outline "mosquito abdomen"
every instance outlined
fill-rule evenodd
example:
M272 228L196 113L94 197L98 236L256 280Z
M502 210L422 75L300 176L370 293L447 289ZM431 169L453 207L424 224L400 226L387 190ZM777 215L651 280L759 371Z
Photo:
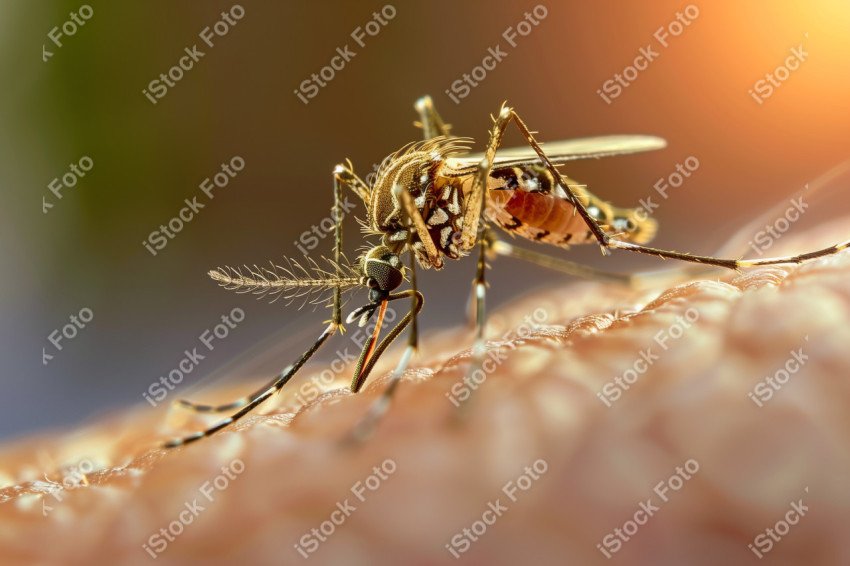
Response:
M548 170L539 166L502 167L493 171L490 177L488 214L493 221L509 232L531 240L564 247L577 244L590 243L596 240L563 189L555 184ZM657 222L638 209L625 209L614 207L592 195L581 185L565 177L572 190L577 193L590 214L612 234L617 234L620 239L640 243L648 242L657 232Z

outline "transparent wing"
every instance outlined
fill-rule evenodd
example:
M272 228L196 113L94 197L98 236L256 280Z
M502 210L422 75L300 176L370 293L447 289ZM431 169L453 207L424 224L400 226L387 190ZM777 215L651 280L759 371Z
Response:
M575 160L597 158L656 150L666 147L666 141L660 137L641 135L612 135L548 142L542 145L543 149L553 163L558 164ZM494 166L513 166L538 162L539 158L531 147L517 147L497 150ZM483 157L483 154L469 154L450 158L448 166L460 170L473 169Z

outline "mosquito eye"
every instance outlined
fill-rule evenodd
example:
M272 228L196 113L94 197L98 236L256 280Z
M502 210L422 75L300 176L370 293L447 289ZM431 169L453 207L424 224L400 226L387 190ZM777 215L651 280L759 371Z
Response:
M393 267L389 262L373 260L369 260L365 266L365 272L370 281L374 281L378 290L389 291L396 289L403 282L403 275L400 269Z

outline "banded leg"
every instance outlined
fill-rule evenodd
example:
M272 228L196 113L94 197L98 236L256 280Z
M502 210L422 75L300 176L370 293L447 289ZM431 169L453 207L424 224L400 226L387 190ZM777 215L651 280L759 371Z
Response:
M480 211L471 211L464 221L464 243L472 242L473 232L467 236L466 229L472 229L471 222L476 224L483 213L483 207L486 190L486 180L492 166L492 160L505 128L510 121L514 122L529 145L538 155L541 161L556 181L565 191L569 200L597 240L605 254L611 249L618 249L655 256L665 259L674 259L688 262L721 267L734 270L759 266L799 263L820 257L828 256L850 247L850 240L814 251L795 255L749 260L711 257L655 248L630 242L624 242L611 237L589 213L577 192L566 182L561 174L542 149L527 126L511 108L503 105L499 115L496 119L485 156L482 160L471 197L475 198Z
M335 333L339 326L331 322L325 329L313 345L292 364L281 372L272 385L267 388L231 416L204 430L178 439L173 439L164 443L162 447L168 449L192 443L215 433L237 421L253 410L280 390L325 342L331 336Z
M751 260L719 258L708 256L704 256L668 250L659 249L611 239L607 244L609 248L620 249L655 256L664 259L675 259L694 263L719 266L733 270L761 266L788 264L797 264L814 259L832 255L850 247L850 240L810 252L793 255Z
M170 448L190 443L213 434L239 419L280 390L325 341L338 330L343 331L341 312L341 286L336 286L334 290L332 317L326 329L315 343L295 363L264 387L243 398L231 403L215 406L197 404L183 399L178 402L182 407L199 412L222 412L239 409L236 413L208 429L183 438L169 441L163 446ZM332 215L335 227L334 250L333 254L338 276L343 277L339 270L343 240L343 223L342 186L348 186L368 203L369 188L353 171L350 163L336 165L333 172L334 184L333 190L334 200Z
M251 394L232 402L219 405L209 405L196 403L183 399L178 400L176 404L181 407L199 413L218 413L236 410L254 401L263 394L266 390L278 382L279 376L277 376L268 383Z
M339 266L343 239L342 228L343 215L342 200L342 186L347 186L351 189L366 202L368 202L369 187L353 171L351 164L348 160L345 164L340 164L335 167L333 172L334 182L334 204L331 211L335 226L334 259L337 266ZM215 406L195 403L184 399L178 400L177 404L181 407L198 413L226 412L240 408L252 403L268 389L278 382L279 377L274 379L265 386L247 396L233 402ZM341 318L341 288L337 287L334 291L333 302L332 320L328 322L336 325L342 329Z
M445 124L433 105L431 97L426 95L417 100L415 104L415 108L420 116L420 121L414 123L417 127L421 127L423 131L423 136L426 141L438 136L449 136L451 127L449 124Z
M549 254L514 246L498 238L492 231L488 231L489 246L493 255L508 257L535 264L562 273L581 278L622 284L636 290L651 289L656 289L660 286L676 284L690 277L720 277L725 271L716 267L694 266L670 268L654 271L646 271L630 274L623 274L610 272L590 267L586 265L566 260Z
M556 181L567 192L567 198L588 226L605 251L609 237L589 213L579 192L565 181L560 173L543 151L525 124L511 108L503 104L494 122L483 157L480 162L464 212L464 223L461 244L464 250L470 250L479 236L479 223L484 216L486 200L487 181L491 171L496 153L500 146L506 129L510 122L514 122L527 142L538 155L541 161Z

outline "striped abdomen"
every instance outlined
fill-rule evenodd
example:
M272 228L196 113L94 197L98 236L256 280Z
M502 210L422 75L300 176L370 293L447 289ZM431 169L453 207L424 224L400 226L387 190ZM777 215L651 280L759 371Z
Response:
M568 201L565 190L555 184L550 173L539 165L493 169L488 184L488 215L491 220L507 231L531 240L565 247L570 245L594 242L595 238L573 205ZM570 178L563 178L578 195L589 212L608 232L619 234L621 239L641 243L649 241L656 232L656 221L640 214L638 210L616 208L590 194Z

